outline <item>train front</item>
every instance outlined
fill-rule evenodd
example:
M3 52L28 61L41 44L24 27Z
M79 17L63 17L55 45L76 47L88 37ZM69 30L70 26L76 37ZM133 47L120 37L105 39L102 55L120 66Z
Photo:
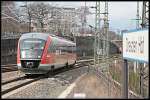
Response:
M39 66L41 61L42 55L44 49L45 43L46 45L46 40L42 39L41 39L37 36L35 35L37 34L31 34L27 33L29 34L24 34L20 39L18 43L17 59L17 61L18 69L25 73L26 75L35 74L41 74L45 73L45 70L39 69Z

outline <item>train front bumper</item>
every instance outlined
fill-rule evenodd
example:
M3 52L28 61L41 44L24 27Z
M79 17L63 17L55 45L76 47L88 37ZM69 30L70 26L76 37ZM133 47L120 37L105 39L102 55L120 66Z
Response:
M41 64L36 68L24 68L20 65L22 64L18 64L18 69L24 73L27 74L45 74L51 70L51 65L48 65L46 64L47 65Z

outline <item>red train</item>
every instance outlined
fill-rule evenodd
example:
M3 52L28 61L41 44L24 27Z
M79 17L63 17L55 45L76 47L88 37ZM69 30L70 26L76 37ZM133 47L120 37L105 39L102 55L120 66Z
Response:
M76 63L76 44L71 41L65 39L57 36L46 33L24 33L20 38L18 42L17 57L17 63L18 69L25 73L26 75L37 74L45 74L51 70L61 67L70 65Z

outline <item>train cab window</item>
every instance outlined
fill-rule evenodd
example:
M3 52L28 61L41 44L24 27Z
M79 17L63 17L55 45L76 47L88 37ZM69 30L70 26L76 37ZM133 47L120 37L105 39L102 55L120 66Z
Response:
M40 39L23 39L25 40L21 40L20 43L21 58L24 58L22 59L27 58L32 58L30 59L35 58L41 58L43 50L45 45L45 41Z

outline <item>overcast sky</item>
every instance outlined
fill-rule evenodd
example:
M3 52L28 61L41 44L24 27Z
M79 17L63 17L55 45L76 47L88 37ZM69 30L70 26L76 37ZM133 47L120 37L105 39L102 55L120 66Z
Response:
M121 29L119 30L128 29L135 29L136 27L136 20L132 20L136 18L137 7L137 3L136 1L128 2L130 1L126 2L128 1L124 2L110 2L108 3L109 7L108 6L109 18L109 26L111 30ZM52 1L54 2L49 2L50 4L55 5L61 7L73 7L77 8L81 6L84 6L85 4L85 2L81 2L77 1L68 2L62 1L58 2ZM88 15L87 17L87 21L88 23L86 24L90 25L95 26L95 16L93 13L92 15ZM86 6L95 6L95 2L92 2L88 1L87 3L86 1ZM141 11L142 13L142 2L140 2L140 16L142 16ZM90 8L90 11L94 13L95 11L95 9ZM104 5L104 2L102 2L102 5Z
M108 5L109 5L108 9L109 15L109 21L110 19L109 24L111 26L109 26L111 30L122 29L120 30L127 29L135 29L136 27L136 21L131 19L135 19L136 18L137 6L137 2L109 2ZM53 2L50 4L56 4L60 6L61 8L61 6L70 7L77 7L84 6L85 4L85 2ZM88 24L95 26L95 15L88 15L87 18ZM95 2L86 2L86 6L95 6ZM140 17L142 14L141 15L142 10L142 2L140 2ZM91 8L90 11L92 12L96 12L94 11L96 10ZM102 3L102 7L104 4L105 3ZM102 9L103 11L103 8Z

